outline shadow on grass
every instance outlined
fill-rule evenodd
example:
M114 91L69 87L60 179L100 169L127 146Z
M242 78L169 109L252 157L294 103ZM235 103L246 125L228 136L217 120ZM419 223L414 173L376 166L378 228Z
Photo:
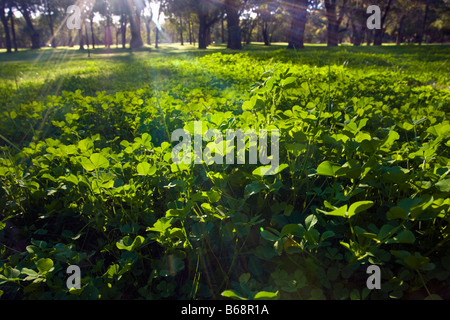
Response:
M59 95L64 91L74 92L80 89L85 96L94 96L99 92L105 92L110 95L120 91L133 91L146 87L155 91L172 89L177 86L185 89L190 88L201 87L205 90L214 87L226 87L229 80L225 80L214 74L214 70L204 70L195 59L216 52L226 51L219 47L214 50L201 51L191 48L181 50L177 47L165 46L155 53L147 48L131 52L123 49L95 49L88 58L86 52L68 49L44 49L40 52L21 52L23 59L18 62L4 62L0 74L0 111L10 110L19 105L43 100L50 95ZM181 59L188 68L177 67Z

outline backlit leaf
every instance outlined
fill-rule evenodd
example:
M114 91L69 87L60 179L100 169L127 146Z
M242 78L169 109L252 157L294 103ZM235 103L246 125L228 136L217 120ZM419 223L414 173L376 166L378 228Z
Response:
M150 176L155 174L157 169L155 165L151 166L150 164L146 162L141 162L143 163L139 163L136 168L137 169L138 175L147 176L151 175Z
M398 234L390 239L389 239L385 242L388 244L396 243L413 244L415 241L415 237L413 233L409 230L403 230Z
M335 176L337 171L338 170L342 167L335 165L328 161L323 161L317 168L317 173L318 175L331 176Z
M351 204L348 210L348 217L350 218L355 215L361 212L365 211L374 205L374 202L372 201L361 201Z
M280 173L280 172L290 166L287 164L282 164L276 167L271 165L263 166L256 168L252 173L253 175L262 176L272 175Z
M116 243L117 248L120 250L132 251L136 249L142 245L144 243L145 239L141 236L138 235L134 240L130 237L129 236L125 236L124 238L117 242Z
M232 290L226 290L224 291L220 294L224 297L230 298L238 300L249 300L239 295L235 292Z
M278 291L274 292L260 291L254 297L255 300L278 300L280 297L280 295Z
M53 266L54 264L52 260L48 258L42 258L37 261L36 262L36 266L39 272L43 274L44 274L53 270Z
M103 155L98 153L95 153L90 156L90 159L92 163L96 169L103 168L108 168L109 166L109 161Z
M326 215L336 216L343 217L347 217L347 211L348 207L347 205L343 205L337 209L330 212L325 212Z

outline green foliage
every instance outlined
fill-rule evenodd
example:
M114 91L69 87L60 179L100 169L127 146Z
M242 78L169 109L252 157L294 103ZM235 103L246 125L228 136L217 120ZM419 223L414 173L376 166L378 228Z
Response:
M312 67L291 62L260 61L247 54L229 55L213 54L178 63L191 73L196 87L184 89L180 84L166 90L142 89L84 96L81 91L67 92L8 111L2 121L3 145L0 160L1 197L0 252L0 293L3 298L105 299L224 298L247 299L375 299L446 296L450 282L449 212L450 132L448 90L422 85L422 74L414 78L385 68L369 71L331 66L331 89L328 93L328 68ZM278 128L280 132L280 166L274 175L264 175L265 166L246 164L175 165L171 159L170 133L179 128L192 129L193 121L202 121L204 129L257 129ZM381 290L367 290L365 270L369 264L378 264L382 271ZM82 288L69 290L65 287L66 268L74 263L82 269ZM22 142L8 133L6 122L21 128L33 128L32 138Z

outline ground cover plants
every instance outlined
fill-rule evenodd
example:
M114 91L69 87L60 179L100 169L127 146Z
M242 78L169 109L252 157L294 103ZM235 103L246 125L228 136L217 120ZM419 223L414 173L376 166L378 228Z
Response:
M193 54L189 51L151 52L111 52L105 60L100 48L89 58L71 50L41 52L42 59L27 51L13 61L1 56L0 181L0 299L424 299L450 298L450 237L449 233L450 191L449 50L447 46L359 48L306 47L303 51L289 51L275 46L268 50L256 44L237 54L219 47ZM280 167L275 175L264 175L261 164L173 164L171 132L182 127L192 133L194 121L201 121L205 130L278 129L280 133ZM379 265L382 277L380 290L369 290L366 285L368 265ZM81 270L81 289L66 289L67 266L78 265ZM45 71L53 63L55 72Z

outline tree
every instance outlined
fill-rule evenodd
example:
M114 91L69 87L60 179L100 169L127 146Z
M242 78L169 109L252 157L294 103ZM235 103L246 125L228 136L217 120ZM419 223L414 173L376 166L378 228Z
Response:
M12 42L14 47L14 51L17 52L18 50L17 40L16 35L15 26L15 22L13 10L13 4L11 0L9 3L9 12L8 14L10 19L11 25Z
M128 21L128 14L126 2L127 0L108 0L109 2L109 9L111 13L112 14L119 17L120 31L119 30L121 37L122 48L126 48L126 33ZM116 34L116 39L118 40L117 38L118 34Z
M126 38L127 20L127 15L124 8L123 7L123 1L120 1L122 5L120 5L120 29L122 44L122 48L126 49Z
M430 1L431 0L426 0L425 3L424 14L421 29L420 33L418 37L418 41L419 45L421 45L425 34L427 19L429 11Z
M144 17L144 21L146 29L147 37L147 44L150 45L151 45L151 25L153 18L153 12L150 7L150 9L148 11L148 15ZM149 1L150 3L150 0Z
M130 43L130 47L133 49L140 48L143 46L143 42L141 34L141 25L140 20L142 11L145 6L145 2L142 0L127 0L126 5L127 3L127 10L129 15L130 21L131 38Z
M48 0L41 0L43 1L43 5L45 9L47 20L48 18L48 22L51 35L51 40L50 40L52 48L56 48L57 47L54 30L53 17L53 12L52 3Z
M142 11L145 7L145 3L144 0L110 0L110 8L111 12L120 17L120 29L122 37L122 47L125 48L126 46L126 32L127 24L130 23L130 31L131 35L130 44L130 49L139 48L143 46L143 42L141 34L141 15Z
M337 0L324 0L326 12L327 22L328 20L327 33L327 46L338 46L338 39L339 27L344 17L347 0L342 0L342 3L340 7L339 14L337 14Z
M49 28L42 28L42 36L43 40L48 41L52 47L56 48L61 40L61 35L65 30L64 26L65 26L64 20L66 19L67 13L67 8L71 5L77 4L75 0L40 0L40 3L38 7L36 12L40 13L35 19L37 23L41 26L45 25ZM80 6L84 7L86 4L79 2Z
M189 0L188 2L192 5L197 15L199 24L198 39L198 49L206 49L209 44L209 38L212 25L219 21L221 15L222 5L220 2L209 0Z
M109 49L112 44L112 34L111 30L112 18L111 5L109 1L107 0L96 0L93 7L93 13L96 12L100 13L105 19L106 20L106 24L104 30L104 43L105 47ZM93 29L91 25L93 40L94 38Z
M290 25L289 29L287 33L288 41L288 49L300 48L304 48L304 35L307 13L308 0L288 0L286 2L287 10L290 14Z
M413 25L418 25L415 21L417 15L415 12L417 9L417 5L416 0L397 0L392 6L390 11L391 13L390 17L391 29L391 36L396 38L396 45L400 45L404 40L405 31L408 31L405 25L405 21L407 21Z
M368 4L364 1L356 0L347 0L347 7L346 12L348 16L349 23L351 27L351 43L355 46L361 45L364 40L367 28L366 22L367 20L367 14L366 12Z
M444 21L447 20L445 16L445 11L450 11L444 0L396 0L391 6L388 17L386 19L386 33L395 38L397 45L405 41L409 42L414 41L420 44L425 41L439 41L445 33L444 25Z
M9 20L7 15L6 12L6 8L8 5L6 0L1 0L0 3L0 19L3 25L5 34L5 41L7 52L7 53L11 53L12 51L12 45L10 33L8 20Z
M257 19L252 18L251 13L244 13L243 15L243 19L241 20L242 28L242 36L243 40L246 44L250 44L252 35L254 29L257 25Z
M41 46L41 37L40 32L36 29L34 25L31 17L32 13L37 12L39 7L39 0L15 0L15 4L17 8L21 13L26 23L27 27L27 32L30 37L32 45L31 49L39 49Z
M424 31L424 36L429 37L429 41L434 42L440 42L449 41L450 29L450 7L448 4L448 0L434 0L430 3L429 12L426 21L427 25Z
M77 2L77 5L80 9L80 14L81 14L80 18L81 20L80 29L78 29L79 50L85 50L84 45L86 44L89 50L89 44L88 31L85 22L87 17L90 15L94 8L94 4L86 0L82 0ZM84 32L83 34L83 30L84 28Z
M240 16L239 11L242 5L241 1L237 0L225 0L225 10L227 18L228 34L228 48L238 50L242 49L242 31L240 25Z
M273 25L274 19L274 6L276 2L265 0L260 0L255 2L255 11L257 15L257 18L259 22L264 43L266 46L270 45L270 37L269 35Z
M161 26L159 24L160 17L163 12L166 5L167 5L165 1L166 0L157 0L157 2L159 2L158 12L156 20L155 39L155 48L158 49L159 45L159 35Z
M179 0L166 0L165 11L164 10L165 15L169 17L170 22L173 24L179 36L180 41L181 45L184 45L184 40L183 33L185 30L184 22L188 21L190 15L193 10L188 6L186 6L185 1Z
M380 10L382 10L381 17L381 29L375 29L374 34L374 40L373 44L377 46L381 46L382 44L383 37L385 25L385 21L388 13L391 7L392 1L393 0L387 0L387 4Z
M195 14L190 13L188 17L188 25L189 37L189 41L191 45L194 44L195 46L195 37L193 33L194 26L193 17Z
M91 36L92 46L94 50L95 48L95 38L94 25L94 21L95 13L92 9L91 12L89 14L89 21L91 32Z

